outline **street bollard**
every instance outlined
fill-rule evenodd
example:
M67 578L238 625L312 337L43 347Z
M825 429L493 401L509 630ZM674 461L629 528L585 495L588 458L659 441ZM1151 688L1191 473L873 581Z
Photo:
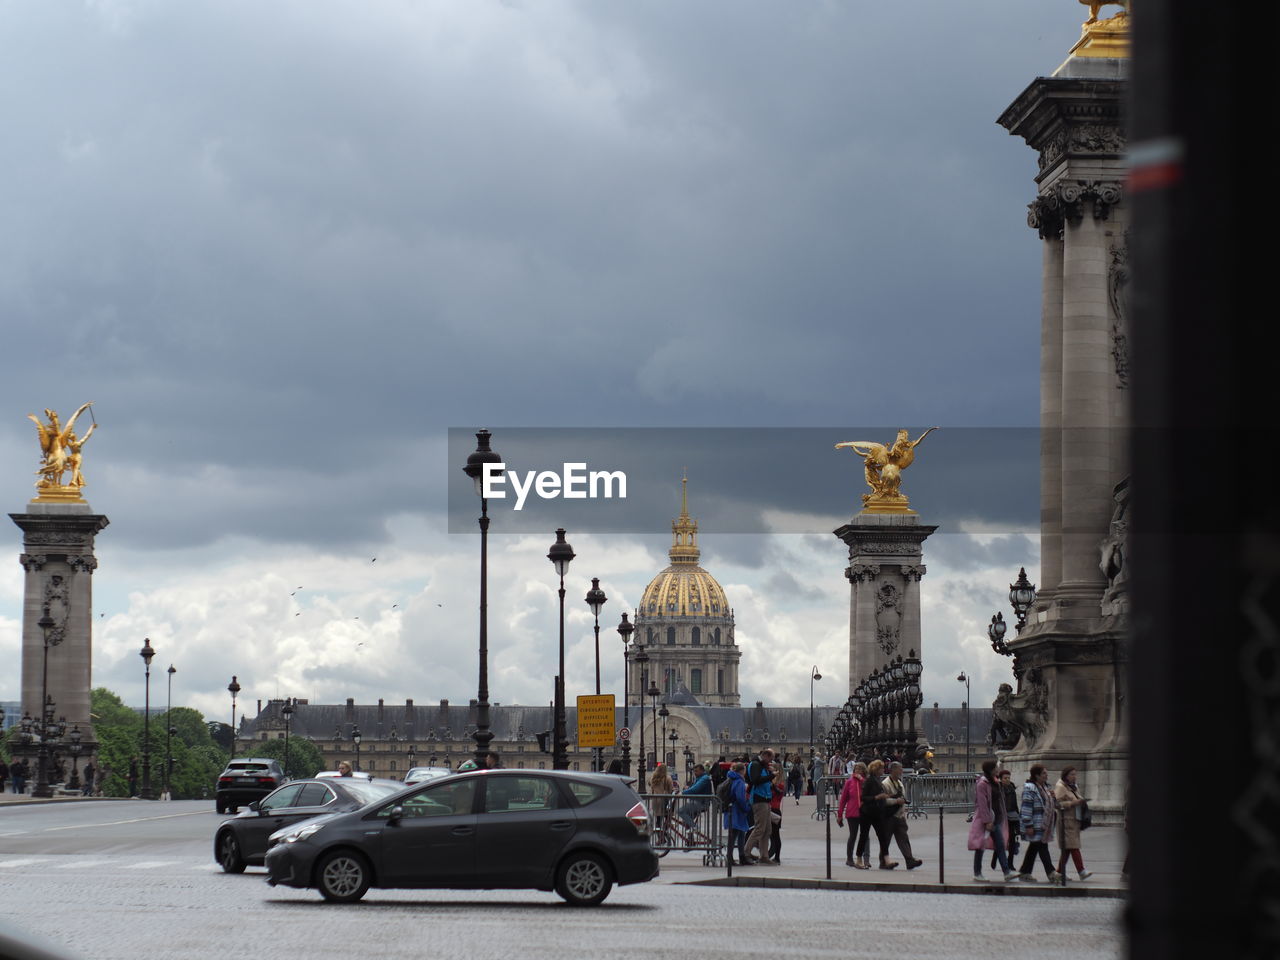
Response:
M939 868L939 884L945 884L944 859L944 829L943 824L945 807L940 804L938 814L939 836L939 854L938 858Z
M827 814L825 818L826 840L826 879L832 880L831 855L831 815L828 804Z

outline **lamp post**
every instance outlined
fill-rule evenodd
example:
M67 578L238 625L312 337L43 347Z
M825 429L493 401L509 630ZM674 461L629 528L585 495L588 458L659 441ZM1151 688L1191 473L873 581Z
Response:
M810 718L809 745L809 755L811 759L814 754L814 727L815 711L814 682L823 679L816 665L811 668L811 695Z
M664 751L661 762L666 762L665 751L665 742L667 738L667 719L670 714L667 703L663 701L657 715L662 718L662 736L660 740L657 737L657 727L655 721L655 755L659 749Z
M971 747L970 712L969 704L970 692L970 679L966 673L962 671L957 677L957 681L965 684L966 690L966 697L964 705L966 724L966 764L965 771L970 773L971 767L971 761L970 757Z
M554 722L553 769L562 770L568 769L565 708L564 603L565 595L564 580L569 564L575 556L573 549L566 541L564 528L557 528L556 539L546 557L552 562L559 580L559 671L556 680L554 710Z
M628 655L630 638L636 628L628 621L628 614L624 611L622 615L622 619L617 629L624 645L624 708L623 727L629 733L622 743L622 758L624 774L629 777L631 773L630 754L629 684L629 664Z
M1009 598L1017 619L1017 629L1019 633L1025 624L1027 615L1036 597L1036 587L1028 581L1025 568L1020 568L1020 573L1014 584L1010 584Z
M645 739L643 709L643 699L646 693L648 681L647 667L649 658L644 644L637 641L638 652L634 656L640 670L640 689L638 695L638 726L640 734L640 752L638 776L640 781L640 792L644 792L643 776L647 766L647 755L645 749Z
M230 747L230 757L234 759L236 734L235 726L236 700L241 688L235 675L234 674L227 688L231 695L232 701L231 726Z
M52 790L48 777L49 756L48 752L47 681L49 647L58 645L62 639L60 632L55 633L56 624L51 617L48 605L43 607L43 614L37 624L42 631L43 645L42 688L40 726L40 745L37 761L37 781L32 790L32 797L48 798L52 796ZM24 735L29 728L24 723Z
M67 789L71 791L80 791L82 787L78 772L78 759L81 749L82 734L76 724L69 735L70 749L73 759L73 768L71 777L67 784Z
M473 481L476 495L481 498L481 515L479 521L481 540L479 614L479 653L476 728L473 734L476 743L475 758L477 764L483 766L492 738L490 727L490 706L488 698L487 595L487 535L490 522L487 513L484 478L486 465L502 463L502 459L490 446L491 433L485 428L477 433L477 448L468 458L464 471ZM487 472L493 477L501 476L502 471L490 467Z
M149 737L149 691L150 665L155 653L149 642L149 638L144 638L144 646L139 652L140 657L144 660L145 670L144 729L143 761L141 799L148 800L154 799L151 788L150 771L150 753L151 747Z
M907 740L909 758L913 767L915 766L918 743L918 735L915 722L915 715L923 700L919 681L922 673L922 664L914 649L911 649L903 665L906 681L906 705L909 715L909 728Z
M170 664L167 670L166 743L164 784L164 800L171 800L171 775L173 759L171 746L174 729L172 722L172 688L173 676L176 672L174 665Z
M668 737L671 743L671 749L668 755L668 766L674 768L677 754L679 736L677 731L672 729ZM685 786L688 786L687 781Z
M661 743L658 738L657 729L657 697L661 695L661 691L657 685L655 680L651 678L646 692L651 701L652 726L651 731L655 761L658 755L658 751L662 748ZM647 771L647 755L645 759Z
M599 618L602 607L608 601L606 596L599 586L599 578L592 578L592 588L588 592L584 600L593 612L594 626L595 664L595 692L597 696L601 694L599 637ZM598 747L593 749L593 770L599 772L602 768L602 749Z
M353 743L355 747L355 770L360 772L360 748L362 737L360 730L358 726L353 725L351 737Z
M407 751L408 770L412 770L416 765L416 752L414 744L410 744ZM433 765L434 763L434 757L432 757Z
M285 750L284 771L286 777L290 777L289 768L291 719L294 713L295 708L292 702L292 698L288 698L282 708L281 713L283 717L285 726Z

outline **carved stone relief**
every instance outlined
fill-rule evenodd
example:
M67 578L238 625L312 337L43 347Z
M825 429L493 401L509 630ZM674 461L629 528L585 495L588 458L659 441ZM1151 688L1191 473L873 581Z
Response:
M1129 276L1127 233L1120 243L1112 247L1107 278L1107 287L1112 316L1112 352L1118 385L1122 390L1129 386L1129 366L1127 341L1128 289Z
M887 656L891 656L899 648L900 630L902 612L901 607L901 596L899 590L892 583L881 583L876 594L876 610L877 642L880 648Z

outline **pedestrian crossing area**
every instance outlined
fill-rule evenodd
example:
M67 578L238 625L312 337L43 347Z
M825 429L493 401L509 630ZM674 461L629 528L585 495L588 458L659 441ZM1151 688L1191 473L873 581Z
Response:
M169 858L99 855L0 855L0 879L11 879L15 876L50 873L84 873L125 871L175 873L197 873L222 872L211 856L208 860L178 857Z

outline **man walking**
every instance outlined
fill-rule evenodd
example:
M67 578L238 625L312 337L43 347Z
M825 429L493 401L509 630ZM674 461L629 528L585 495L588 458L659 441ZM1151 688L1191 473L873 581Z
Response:
M919 867L924 861L913 858L907 827L905 789L902 781L903 765L895 760L888 766L888 776L885 782L887 814L886 824L888 832L895 840L909 870Z
M771 832L771 802L773 790L772 782L776 772L773 768L773 751L766 747L747 767L746 785L750 794L752 814L752 828L745 846L746 855L751 856L753 849L758 849L756 856L760 863L775 863L768 858L768 842Z

